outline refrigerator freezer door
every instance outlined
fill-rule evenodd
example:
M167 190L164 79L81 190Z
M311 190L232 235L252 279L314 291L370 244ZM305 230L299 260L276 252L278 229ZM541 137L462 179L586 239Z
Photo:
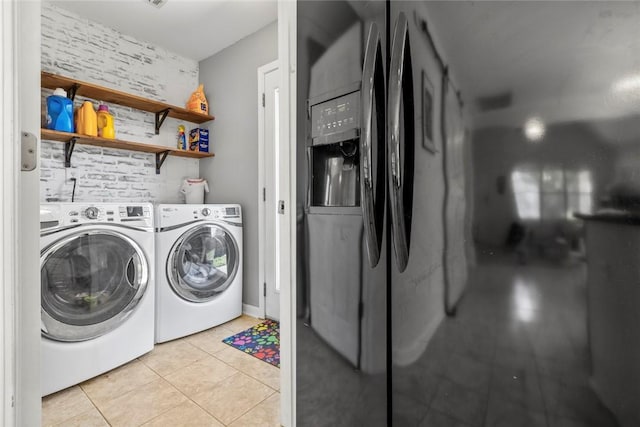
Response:
M296 331L296 425L314 427L360 426L381 427L387 425L387 274L387 257L384 213L386 180L385 107L386 27L386 1L326 1L297 2L297 89L298 121L296 172L298 211L297 241L299 250L296 269L299 274L296 281L299 316ZM345 174L327 177L326 171L336 170L330 160L321 160L339 156L355 162L350 170L358 174L353 187L357 194L348 197L351 203L322 203L322 190L331 189ZM375 37L369 61L374 66L364 66L367 37L373 25L379 31L379 37ZM369 91L365 98L369 111L361 111L362 90ZM364 227L371 232L369 240L364 237ZM367 126L360 121L367 116L371 120ZM367 131L367 140L362 142L364 127ZM364 148L366 174L362 170ZM362 81L363 73L373 80ZM335 100L335 108L325 103ZM318 181L330 184L313 186Z

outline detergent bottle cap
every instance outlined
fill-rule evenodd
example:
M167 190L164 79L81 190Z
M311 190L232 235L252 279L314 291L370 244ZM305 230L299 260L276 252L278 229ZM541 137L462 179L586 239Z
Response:
M100 104L98 108L98 111L104 111L109 112L109 110L108 106L104 104Z
M62 88L56 88L53 93L53 95L65 97L67 97L67 92Z

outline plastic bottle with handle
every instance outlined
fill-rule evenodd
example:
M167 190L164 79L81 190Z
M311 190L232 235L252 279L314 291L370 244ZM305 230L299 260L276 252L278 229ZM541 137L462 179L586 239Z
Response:
M114 118L109 112L108 106L104 104L100 104L98 109L97 116L97 120L98 136L111 139L115 139L115 131Z
M90 136L97 136L98 131L97 124L97 115L92 103L89 101L85 101L76 111L76 129L78 134Z
M52 95L47 98L47 128L54 130L68 132L74 132L73 109L73 101L67 97L66 91L62 88L56 88Z
M186 105L186 109L196 112L204 114L209 114L209 109L208 102L206 98L204 93L203 84L200 84L196 90L192 94Z

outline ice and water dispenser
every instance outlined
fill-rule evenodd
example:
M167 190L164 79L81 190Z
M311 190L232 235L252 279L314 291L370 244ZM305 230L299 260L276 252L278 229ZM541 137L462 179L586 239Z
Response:
M360 206L359 139L360 130L359 105L360 91L356 91L327 100L320 100L309 104L311 129L311 139L308 148L308 157L310 165L310 175L308 202L310 207L355 207Z
M360 337L359 312L362 276L361 272L363 225L361 206L360 167L360 91L356 89L309 100L310 133L307 140L308 176L306 220L307 234L307 268L309 308L309 324L330 346L356 367L360 367Z

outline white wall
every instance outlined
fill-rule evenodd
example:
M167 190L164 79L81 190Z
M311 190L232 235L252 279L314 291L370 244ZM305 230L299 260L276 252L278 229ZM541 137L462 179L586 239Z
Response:
M70 77L182 107L198 84L198 63L157 46L134 38L45 2L42 5L42 70ZM40 201L55 198L64 201L71 201L72 183L67 178L77 177L76 201L105 201L170 202L179 203L183 200L178 191L182 180L187 177L197 177L199 170L198 160L168 157L159 175L155 175L155 156L151 154L76 145L69 170L64 168L64 144L46 141L42 145L41 190ZM166 118L159 135L154 134L154 114L115 105L108 105L115 117L116 137L123 140L176 147L177 124L184 124L188 130L197 125ZM43 120L46 98L52 91L42 90ZM79 106L82 99L77 96L75 105Z
M210 190L206 197L206 203L240 203L243 209L244 237L244 279L243 302L255 306L259 305L258 258L258 96L257 68L277 59L277 23L274 22L209 58L200 62L200 82L203 83L212 113L217 119L209 124L210 136L210 150L216 153L216 157L200 161L200 173L208 182Z
M615 148L615 158L613 171L614 173L610 183L640 183L640 168L637 166L640 165L640 146L635 144L634 142Z

